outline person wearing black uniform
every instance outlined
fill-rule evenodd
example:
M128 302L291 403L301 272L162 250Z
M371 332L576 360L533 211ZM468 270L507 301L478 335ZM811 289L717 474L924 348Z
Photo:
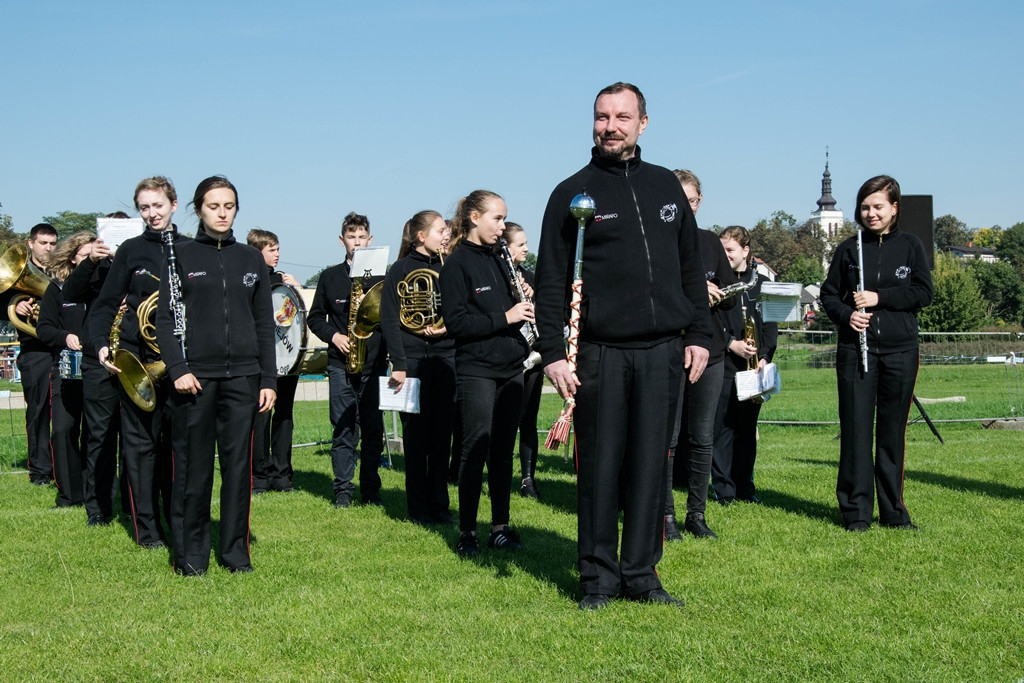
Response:
M555 187L544 214L538 264L536 296L540 345L546 375L564 399L574 396L578 486L578 561L583 594L579 609L600 609L619 594L633 601L677 605L683 604L664 590L655 568L662 554L667 454L683 371L691 383L698 380L707 362L711 331L707 289L700 257L696 222L679 182L669 170L643 162L637 142L648 121L644 99L636 85L617 83L600 91L594 104L593 147L590 164ZM586 231L583 258L582 310L576 372L572 373L562 341L573 277L577 222L568 209L573 198L586 190L597 209ZM618 551L618 498L620 480L625 482L621 556Z
M494 251L504 229L506 204L498 194L478 189L459 201L452 222L451 253L440 276L442 308L446 327L455 340L458 407L462 417L462 451L458 485L460 537L455 550L460 557L475 557L480 551L476 528L484 465L488 467L488 485L491 501L491 520L488 547L515 551L523 548L519 534L509 526L513 450L522 400L523 362L530 350L519 329L521 322L535 320L530 302L515 303L508 272Z
M291 459L294 424L293 410L295 395L299 378L298 374L277 376L277 398L271 412L257 414L255 418L253 448L253 495L259 495L268 491L294 492L292 482L293 472ZM268 268L271 288L284 283L298 289L301 285L292 274L275 271L280 258L279 238L272 232L257 228L249 231L246 240L248 245L260 251Z
M125 240L117 250L112 264L91 312L89 332L100 363L111 372L120 373L120 369L111 364L109 338L112 325L123 301L125 308L119 335L119 348L133 354L144 364L160 359L144 341L137 313L141 304L157 291L159 280L166 277L163 268L165 247L163 241L165 232L170 231L177 245L189 239L177 234L172 218L177 207L176 190L166 177L156 176L140 180L134 195L135 204L146 226L142 235ZM168 380L161 378L154 382L154 409L149 412L135 402L135 398L120 385L123 459L128 481L128 494L131 512L128 522L135 542L147 549L166 547L166 534L159 518L162 499L165 521L169 520L171 479L170 413L167 402Z
M117 377L100 364L92 341L90 324L94 310L93 305L101 290L112 263L109 247L100 238L92 242L89 257L78 264L65 281L61 293L65 301L86 306L80 337L83 348L81 368L83 392L90 399L83 405L83 418L85 443L83 487L88 526L105 526L112 520L116 477L121 487L121 507L126 517L132 515L126 469L122 460L121 476L117 477L117 460L120 429L120 396ZM129 218L122 211L108 214L107 218Z
M30 481L34 485L47 486L53 479L53 467L49 441L50 427L50 374L53 364L52 350L36 337L20 329L18 335L20 351L16 361L19 371L26 405L27 465ZM51 224L41 223L31 228L27 244L29 260L41 271L45 271L49 256L57 243L57 232ZM23 320L28 320L35 305L39 303L33 297L20 302L16 308L16 314ZM7 305L2 307L6 316Z
M454 340L447 336L436 297L426 307L406 307L407 316L422 315L403 327L401 313L404 308L398 292L411 284L404 280L414 271L429 270L433 275L418 273L429 279L435 295L439 295L438 278L442 266L440 252L447 225L439 212L427 210L415 214L405 225L398 259L389 269L384 281L381 299L381 328L389 354L391 370L388 386L398 393L409 378L419 378L419 413L400 413L403 429L406 495L409 518L414 522L426 524L455 522L449 510L450 503L447 482L455 403L455 359Z
M197 186L192 206L200 220L195 240L178 243L168 252L161 272L178 274L161 278L156 334L173 388L170 398L172 412L174 472L171 513L174 570L188 576L203 575L208 569L211 549L210 516L215 453L219 456L221 478L218 562L232 572L251 572L249 517L251 501L252 435L255 412L269 412L275 403L276 369L273 315L268 270L260 251L236 241L231 230L238 208L237 191L227 178L212 175Z
M358 308L361 301L352 301L353 278L360 278L364 295L383 278L378 276L362 277L363 273L350 273L353 255L356 249L370 246L372 240L368 217L350 211L343 221L340 240L346 251L346 261L322 271L308 316L308 328L328 346L328 374L330 398L330 418L333 428L331 456L334 475L333 491L335 508L348 508L352 504L357 456L356 448L361 436L359 483L362 503L383 506L379 469L384 437L383 415L379 408L379 387L377 377L384 374L386 367L386 349L379 332L373 332L365 343L365 358L361 371L354 373L347 372L348 353L356 346L348 337L351 306Z
M757 440L757 421L763 400L757 398L739 402L735 384L735 376L738 371L761 368L771 361L777 346L777 323L764 323L761 314L760 281L751 288L737 295L739 305L721 313L727 345L724 376L718 399L712 468L712 484L719 503L725 507L739 500L754 503L761 502L756 495L753 471L756 458ZM750 261L749 232L741 226L729 226L722 231L719 237L734 273L741 280L746 281L749 275ZM745 335L746 317L753 322L756 338L750 339Z
M836 364L841 432L837 498L844 526L854 532L867 531L873 518L875 490L878 498L878 519L881 526L917 530L903 501L903 482L906 426L919 366L917 311L931 303L933 291L929 265L921 239L899 229L900 187L894 178L882 175L867 180L858 191L856 221L863 230L863 292L859 292L857 239L853 236L838 246L821 291L821 300L827 314L839 329ZM860 349L860 335L866 332L866 350ZM875 454L872 467L872 422L874 426ZM863 367L862 353L867 354L867 369Z
M537 422L544 377L535 338L531 351L531 357L526 363L529 367L525 368L523 400L518 430L519 438L519 454L521 479L520 492L521 497L538 499L540 495L535 481L538 450L539 444ZM535 278L534 273L523 266L528 253L526 231L517 223L506 221L503 236L507 244L507 248L515 267L515 274L520 280L520 284L527 299L532 299Z
M42 300L37 327L38 338L54 351L54 363L51 375L51 444L54 478L58 491L56 501L56 507L81 506L84 501L83 475L84 465L83 433L82 429L83 387L81 378L62 378L59 365L60 354L65 350L82 355L82 331L86 306L64 301L61 285L79 262L88 259L95 236L92 232L83 231L71 235L58 245L49 258L49 268L53 278Z
M676 524L673 487L673 480L687 483L688 489L684 530L696 538L718 538L708 526L705 517L708 488L710 484L716 410L724 375L725 340L720 313L736 306L735 296L723 299L721 289L737 282L718 236L709 230L699 230L701 258L705 268L713 331L707 366L698 381L684 391L677 412L669 451L668 482L666 494L665 539L670 541L683 539ZM675 170L694 215L698 212L702 199L699 178L688 170ZM677 458L677 446L681 442L683 446Z

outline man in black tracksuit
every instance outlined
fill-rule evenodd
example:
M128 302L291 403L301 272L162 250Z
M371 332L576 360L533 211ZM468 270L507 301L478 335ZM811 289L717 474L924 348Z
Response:
M201 575L207 571L211 550L210 516L215 446L221 474L220 513L218 561L231 571L252 571L249 551L253 422L264 391L276 392L276 364L270 278L261 252L236 241L229 228L224 235L214 236L201 221L195 239L174 246L185 313L185 355L174 332L175 323L168 278L161 278L157 322L157 336L171 383L191 375L200 387L195 394L171 388L174 472L171 513L174 569L186 575Z
M165 278L163 233L172 231L176 246L190 240L177 234L172 218L177 205L175 190L166 178L154 177L141 180L135 191L135 203L146 224L143 234L124 241L117 250L112 264L90 314L89 333L100 363L113 372L114 368L109 362L109 336L113 322L123 301L126 306L120 330L119 348L134 354L144 365L161 358L144 343L137 314L140 305L157 290L160 280ZM159 518L160 502L162 498L164 518L169 520L171 479L170 411L167 405L168 381L164 377L154 383L155 410L149 412L138 406L120 386L124 466L127 471L129 503L131 508L130 530L136 543L148 549L166 546L166 535Z
M688 367L690 382L696 381L706 366L711 329L707 290L700 258L696 222L679 182L671 171L642 162L636 141L647 125L645 101L637 87L619 82L602 90L594 104L594 142L591 163L554 189L544 215L537 274L537 316L545 373L563 397L575 394L578 482L578 557L583 594L580 609L601 609L617 594L641 602L681 605L663 589L655 568L662 552L667 454L683 371ZM568 210L572 198L585 190L596 203L596 212L587 228L583 256L581 333L576 373L571 373L561 338L572 279L577 223ZM621 555L617 554L619 475L626 481Z
M365 359L361 373L350 373L346 370L350 340L349 335L350 306L360 304L351 300L353 281L349 271L354 249L370 245L369 222L365 216L350 212L344 220L340 239L346 250L346 261L324 271L320 276L307 321L309 329L328 346L328 372L330 399L330 417L333 428L331 456L334 476L333 490L335 508L346 508L351 505L355 487L353 482L357 458L356 447L361 439L359 480L361 499L364 504L381 505L379 468L384 436L383 416L379 408L379 387L377 377L384 374L386 363L385 345L379 332L374 332L366 342ZM362 288L364 294L384 278L377 276L363 279Z

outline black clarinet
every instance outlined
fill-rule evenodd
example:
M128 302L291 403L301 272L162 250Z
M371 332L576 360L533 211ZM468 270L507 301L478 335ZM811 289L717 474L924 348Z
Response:
M169 305L173 315L174 321L173 333L179 341L183 359L187 359L186 352L186 330L185 307L182 299L181 284L177 268L176 256L174 246L174 232L172 228L162 233L163 240L167 247L168 267Z
M508 249L507 241L502 236L499 241L503 259L508 270L508 274L518 303L529 302L525 295L515 263ZM528 370L535 366L540 360L540 354L532 348L539 336L538 331L535 324L527 321L523 323L520 330L531 349L529 356L524 362L524 369Z

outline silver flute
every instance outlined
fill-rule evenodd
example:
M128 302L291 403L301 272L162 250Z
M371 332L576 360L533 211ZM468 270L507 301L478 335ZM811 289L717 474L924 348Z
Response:
M858 292L863 292L865 287L864 280L863 249L862 229L858 228L857 233L858 267ZM861 358L862 369L866 374L868 371L868 357L867 330L865 329L859 333L859 347ZM864 314L865 308L861 308L857 311Z
M167 249L168 267L169 305L173 315L174 323L173 333L179 342L183 358L187 358L186 353L186 329L185 306L182 298L181 283L178 273L174 242L174 230L166 230L162 236Z

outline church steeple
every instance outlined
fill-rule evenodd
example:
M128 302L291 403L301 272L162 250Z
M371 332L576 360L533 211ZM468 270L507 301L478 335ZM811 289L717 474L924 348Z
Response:
M831 176L829 170L829 162L828 158L829 154L828 148L826 146L826 161L825 168L822 179L822 193L821 198L817 201L818 211L835 211L836 200L832 196L831 191Z

